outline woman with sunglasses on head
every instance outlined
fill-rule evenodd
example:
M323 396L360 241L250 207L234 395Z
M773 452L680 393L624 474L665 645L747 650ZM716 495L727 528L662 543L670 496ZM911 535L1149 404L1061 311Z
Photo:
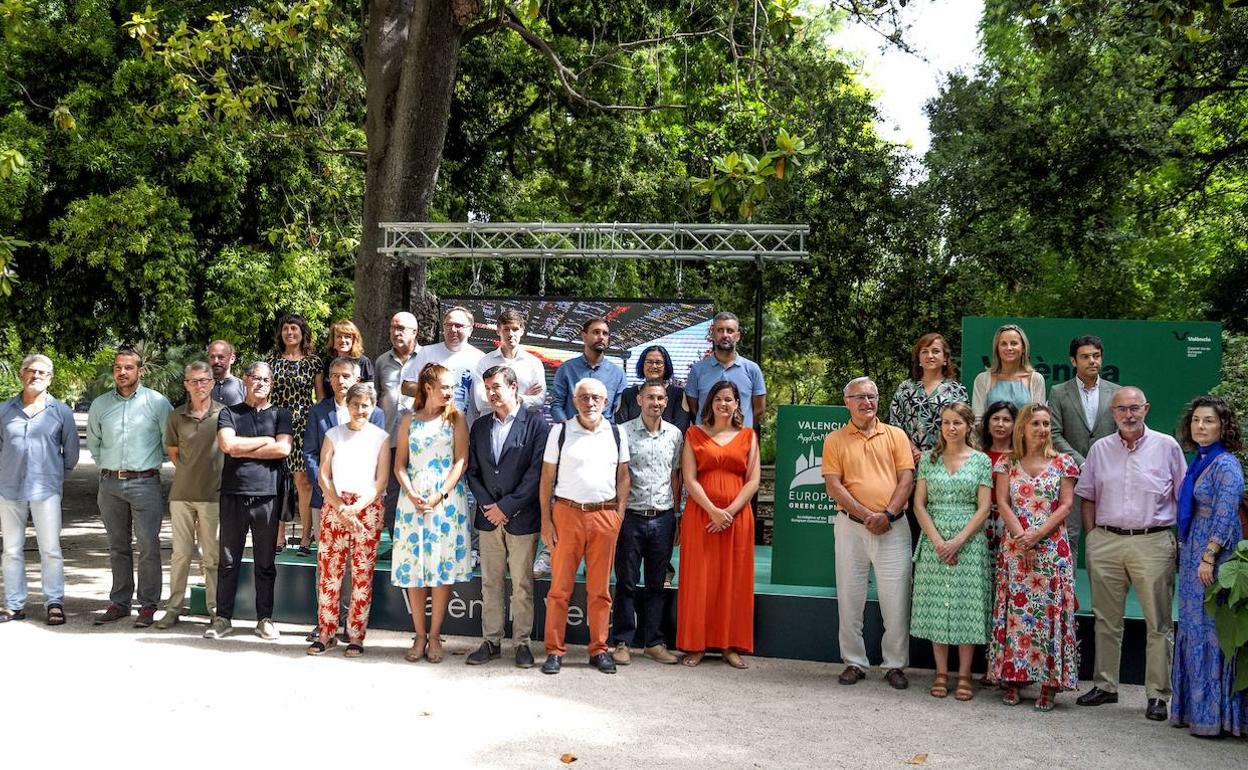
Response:
M1009 401L1020 409L1028 403L1047 404L1044 377L1031 366L1029 342L1024 331L1016 324L1005 324L996 331L993 338L990 368L978 374L974 380L971 405L978 425L982 420L986 405L998 401Z

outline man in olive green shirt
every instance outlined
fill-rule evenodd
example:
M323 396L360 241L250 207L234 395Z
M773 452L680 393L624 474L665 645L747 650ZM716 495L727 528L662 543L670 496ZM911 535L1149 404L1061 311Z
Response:
M174 409L166 423L167 453L177 469L168 495L173 541L170 569L170 592L162 618L155 624L157 629L166 630L178 623L184 600L191 559L198 538L201 570L206 584L206 604L209 617L215 617L218 557L219 499L223 460L216 438L218 416L224 405L211 399L214 377L210 365L197 360L186 367L184 383L188 394L188 402Z
M152 626L162 587L162 567L160 559L160 527L165 507L159 472L165 458L165 430L172 407L164 396L140 384L143 368L142 355L129 347L117 351L112 369L115 388L100 395L91 403L87 424L87 446L99 468L100 478L97 501L108 536L112 582L109 607L95 618L96 626L129 617L135 594L135 562L131 531L138 547L138 578L137 597L141 608L135 627Z

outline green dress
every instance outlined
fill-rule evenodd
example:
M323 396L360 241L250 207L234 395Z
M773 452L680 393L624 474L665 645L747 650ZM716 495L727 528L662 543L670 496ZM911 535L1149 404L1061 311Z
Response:
M940 559L932 542L923 534L916 551L910 635L944 644L987 644L991 607L992 572L986 535L981 529L968 539L957 554L957 563L950 567ZM991 462L986 454L975 450L951 476L939 456L933 464L931 453L924 454L918 465L918 478L927 483L926 506L928 512L942 538L949 539L956 536L976 513L978 487L992 487Z

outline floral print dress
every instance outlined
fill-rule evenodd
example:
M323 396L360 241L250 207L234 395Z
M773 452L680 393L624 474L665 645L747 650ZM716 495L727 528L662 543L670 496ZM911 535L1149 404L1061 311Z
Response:
M1064 522L1050 536L1036 543L1034 568L1028 570L1022 550L1010 538L1002 542L998 553L996 591L990 647L990 673L996 680L1007 683L1035 682L1058 690L1076 690L1078 682L1078 655L1075 632L1075 567L1066 527ZM998 462L994 472L1008 476L1010 505L1025 530L1043 525L1057 507L1063 478L1077 478L1080 471L1068 454L1061 454L1053 458L1038 476L1030 476L1018 462L1007 457Z
M392 584L403 588L433 587L467 581L471 578L470 537L467 497L462 476L450 494L430 513L420 514L407 496L401 492L397 506L392 561ZM432 497L443 485L454 463L454 429L451 422L442 417L424 421L412 416L408 437L409 457L406 471L415 493L424 498Z
M929 394L921 382L907 379L898 386L890 405L888 422L902 429L918 448L925 451L934 448L939 438L940 415L944 408L954 403L965 403L969 401L965 387L955 380L944 380Z
M306 463L302 448L309 412L316 399L315 379L322 369L322 361L318 356L309 355L297 360L288 360L275 353L267 361L272 371L273 382L270 398L273 405L287 409L291 414L293 434L291 451L286 460L287 468L290 472L306 472Z

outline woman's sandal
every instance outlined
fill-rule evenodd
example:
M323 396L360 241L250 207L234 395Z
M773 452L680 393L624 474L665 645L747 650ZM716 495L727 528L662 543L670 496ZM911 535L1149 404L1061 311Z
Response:
M306 654L310 656L318 656L324 654L327 650L336 646L337 642L336 637L330 637L327 642L318 639L311 644L306 650Z
M1009 706L1017 706L1021 701L1020 689L1017 685L1007 684L1004 687L1004 693L1001 699L1003 704Z
M727 664L735 669L742 670L747 669L748 666L741 657L740 654L733 650L728 650L723 653L723 659Z
M53 626L58 626L66 623L66 617L62 606L54 604L46 607L46 625Z
M405 654L405 660L412 662L418 662L424 657L427 644L427 635L423 634L416 634L412 646Z
M934 678L933 683L928 694L935 698L943 698L947 697L948 691L948 675L937 673Z
M1042 686L1039 697L1036 699L1034 707L1036 711L1043 712L1051 712L1055 707L1055 697L1056 693L1054 689L1047 686Z
M682 665L690 667L694 667L700 664L706 652L693 652L685 655L681 662Z
M362 644L352 642L347 645L344 652L344 657L358 657L364 654L364 648Z
M974 695L974 690L972 684L972 679L969 675L965 677L959 676L957 680L957 687L955 693L955 699L959 701L969 701L973 699Z
M436 664L442 662L444 658L444 653L440 636L431 636L426 653L426 658L428 662ZM436 639L437 649L434 649L434 643Z

